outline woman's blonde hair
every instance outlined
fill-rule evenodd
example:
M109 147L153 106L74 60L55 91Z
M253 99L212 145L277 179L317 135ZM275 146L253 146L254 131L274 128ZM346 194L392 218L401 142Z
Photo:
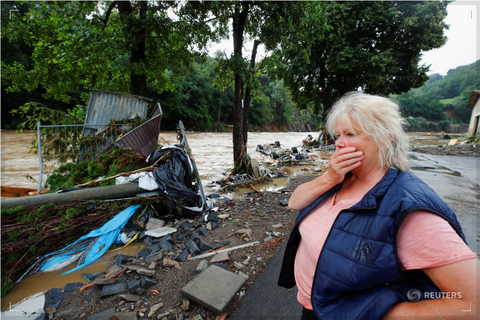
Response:
M337 125L340 120L344 125L356 135L355 129L359 129L371 137L379 149L380 164L382 168L397 168L401 170L408 170L408 153L409 147L406 135L402 126L407 124L406 120L401 117L398 105L389 99L384 97L357 92L351 92L346 94L333 105L326 119L326 130L332 136L336 135Z

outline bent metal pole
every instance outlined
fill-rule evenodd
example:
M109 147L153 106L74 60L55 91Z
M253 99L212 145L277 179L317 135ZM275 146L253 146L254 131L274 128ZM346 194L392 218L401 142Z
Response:
M1 209L5 209L22 206L42 205L52 203L67 203L72 201L85 200L99 200L123 198L135 196L140 193L144 193L148 191L139 187L137 183L127 183L129 184L114 185L108 186L87 188L66 192L41 194L39 195L11 198L7 198L1 199Z

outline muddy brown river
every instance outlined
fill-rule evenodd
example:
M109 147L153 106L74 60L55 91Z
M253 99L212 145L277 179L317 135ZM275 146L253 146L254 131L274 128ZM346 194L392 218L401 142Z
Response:
M37 154L29 153L32 139L37 133L32 131L20 133L12 131L1 131L1 181L2 185L34 188L38 188L39 168L39 159ZM193 154L203 184L207 185L212 181L222 179L224 173L233 166L233 146L231 133L203 132L187 132L186 137ZM283 132L279 133L261 132L248 133L248 154L253 155L258 144L272 144L279 140L282 147L289 148L300 145L309 133L316 138L318 133L310 132ZM161 145L177 143L176 132L162 132L158 140ZM42 181L45 181L47 175L45 173Z

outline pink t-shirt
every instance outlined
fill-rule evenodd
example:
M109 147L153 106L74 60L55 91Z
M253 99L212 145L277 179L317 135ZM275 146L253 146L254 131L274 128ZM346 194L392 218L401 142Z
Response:
M399 230L397 246L400 260L404 270L421 269L439 266L477 257L456 233L446 220L434 214L422 211L418 211L408 215ZM311 299L312 285L318 258L331 228L337 216L341 210L348 208L360 201L362 197L340 201L334 205L336 193L327 199L302 220L299 226L299 230L302 238L298 248L295 260L295 278L298 289L297 300L307 309L312 310Z

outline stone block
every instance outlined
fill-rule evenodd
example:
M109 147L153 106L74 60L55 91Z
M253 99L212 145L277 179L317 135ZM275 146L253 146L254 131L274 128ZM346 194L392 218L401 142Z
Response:
M208 214L207 217L207 219L208 221L217 223L220 219L219 220L218 216L212 214Z
M186 297L219 315L223 313L231 301L235 296L247 279L246 278L213 265L211 265L182 288L182 292Z
M155 281L145 276L141 276L140 280L140 284L143 289L147 289L157 284Z
M161 251L156 252L146 257L145 258L145 262L148 264L155 262L163 258L163 255Z
M132 270L136 272L141 275L146 275L150 276L154 275L155 271L156 270L150 270L149 268L137 265L131 265L127 267L129 268L127 269Z
M229 261L229 257L228 252L220 252L216 254L215 254L211 260L210 263L217 263L227 261Z
M186 249L174 260L182 262L186 261L187 257L188 258L189 251L190 250Z
M215 250L216 250L223 247L228 246L226 245L230 244L230 241L220 241L222 242L217 242L212 245L212 249Z
M203 252L207 251L212 249L212 246L205 241L204 242L203 238L196 233L193 233L190 239L191 240L192 240L197 244L199 249Z
M198 254L202 252L197 245L193 240L194 239L191 239L187 241L186 244L185 244L191 254Z
M209 232L205 227L200 227L198 230L198 231L201 235L206 236L210 233Z
M66 292L71 292L82 287L84 284L80 282L75 282L77 283L70 283L66 284L63 291Z
M252 157L251 160L251 165L253 173L255 178L258 179L262 178L262 175L260 169L260 164L258 160L256 158Z
M208 251L212 249L212 246L201 238L200 238L197 243L199 248L202 252Z
M208 262L205 260L201 260L197 266L196 268L196 272L199 273L200 273L205 270L208 266Z
M108 278L116 274L122 270L123 269L120 265L116 264L114 264L107 268L107 269L106 273L105 278Z
M143 238L144 243L148 245L149 246L151 246L153 244L153 240L152 237L148 236L145 236L144 240Z
M110 320L110 319L127 320L137 320L138 318L136 312L117 312L113 315L117 318L107 318Z
M128 262L128 261L132 259L132 261L134 257L132 256L120 254L115 257L116 264L124 264Z
M179 241L183 241L186 238L192 234L192 231L189 230L183 233L178 236L177 235L177 240Z
M144 258L152 253L150 251L149 249L150 248L144 248L138 252L136 256L137 259L142 258Z
M82 275L83 277L90 282L92 281L99 276L103 274L103 272L97 272L99 273L83 274Z
M186 229L190 229L195 227L195 226L187 221L185 221L180 225L180 229L181 228L185 230Z
M137 302L140 298L140 296L139 295L131 294L119 294L118 297L123 300L129 302Z
M173 249L171 241L168 240L167 237L162 237L160 240L160 242L161 250L166 251L171 251ZM171 240L171 235L170 238Z
M135 279L128 281L127 285L128 287L128 289L131 294L135 294L137 289L138 288L140 287L140 283Z
M116 311L115 308L116 307L111 308L88 316L87 319L88 320L102 320L111 319L112 315L114 315Z
M53 288L48 290L45 294L45 299L44 308L53 307L57 308L62 300L68 293L59 288Z
M151 236L156 238L160 238L166 235L171 234L176 232L177 230L176 228L162 227L160 228L153 229L151 230L145 231L145 233L147 236Z
M150 251L152 254L155 253L159 252L161 249L161 245L159 244L155 244L149 247Z
M126 282L121 282L117 283L108 285L104 285L101 292L100 297L102 299L113 295L120 294L124 293L125 290L127 285Z

